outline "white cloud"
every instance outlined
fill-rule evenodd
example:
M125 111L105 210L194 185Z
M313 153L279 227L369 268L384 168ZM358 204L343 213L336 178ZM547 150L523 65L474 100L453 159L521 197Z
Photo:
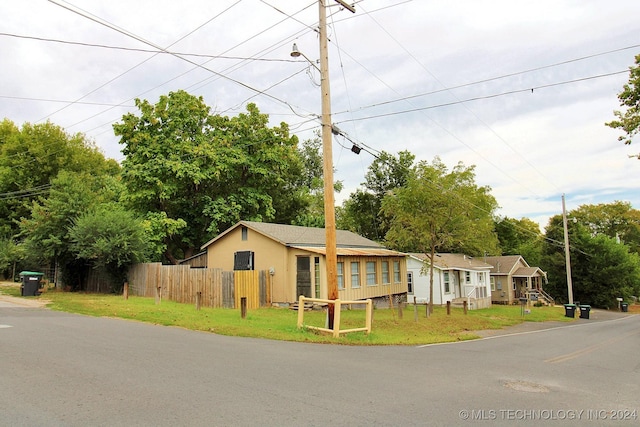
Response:
M525 216L542 223L560 210L560 195L566 193L568 210L581 204L626 200L639 208L640 196L634 185L640 172L640 162L626 157L640 149L617 142L618 133L604 126L618 106L616 96L628 77L624 74L564 84L560 83L628 69L640 48L614 50L638 45L640 3L634 0L611 2L562 0L529 2L463 0L444 2L364 0L356 5L357 14L330 8L330 69L333 118L343 131L372 148L392 152L408 149L420 160L431 160L438 154L450 167L459 161L476 165L477 183L491 186L504 215L519 218ZM277 123L286 120L302 139L313 137L309 116L320 112L320 90L303 71L304 61L292 62L289 53L293 41L312 60L318 57L317 3L281 0L251 1L122 1L97 2L78 0L72 4L157 45L180 52L282 60L269 62L188 57L207 69L202 69L173 56L61 44L0 35L3 64L0 71L0 114L19 124L47 119L74 132L85 132L111 157L120 158L119 147L110 127L127 111L133 111L131 98L142 97L152 102L172 90L185 89L204 98L214 111L233 115L253 101ZM151 47L49 2L0 2L0 33L147 49ZM341 201L362 182L372 157L364 151L358 156L334 142L335 177L344 181L347 188L336 198ZM124 104L125 108L79 104L67 106L51 100L73 101L82 97L85 102ZM567 61L572 62L476 84L468 84ZM590 60L570 61L591 54Z

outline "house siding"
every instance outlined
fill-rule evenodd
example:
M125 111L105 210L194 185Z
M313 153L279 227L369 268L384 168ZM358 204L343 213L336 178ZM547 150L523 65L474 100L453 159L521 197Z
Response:
M310 257L311 296L315 297L316 272L314 268L314 261L318 257L319 269L320 298L327 299L328 295L326 276L326 260L323 249L316 253L314 248L303 249L295 247L290 247L250 228L244 228L246 233L243 240L243 227L238 226L220 237L207 246L207 263L210 268L220 268L224 270L234 270L234 253L238 251L254 251L254 269L270 271L272 299L274 303L292 303L298 300L297 289L297 257ZM385 297L390 295L407 294L407 268L404 254L396 256L338 256L338 262L344 262L344 273L345 289L338 289L338 298L345 300L361 300L369 298ZM349 266L353 261L359 264L362 284L359 288L352 288ZM366 286L366 262L374 262L377 280L373 286ZM383 260L389 263L389 284L381 283L383 275L382 264ZM400 281L394 280L393 262L398 260L400 269ZM366 252L367 248L360 251Z
M456 266L450 266L434 265L433 292L433 305L442 305L460 298L466 298L468 293L472 291L470 298L475 299L473 308L484 308L490 306L492 295L489 270L490 266L486 264L486 269L477 267L467 268ZM429 302L430 284L430 269L424 262L410 255L407 259L407 271L413 273L413 293L408 294L408 302L413 303L415 298L415 303L422 304ZM448 273L449 290L445 289L445 277Z

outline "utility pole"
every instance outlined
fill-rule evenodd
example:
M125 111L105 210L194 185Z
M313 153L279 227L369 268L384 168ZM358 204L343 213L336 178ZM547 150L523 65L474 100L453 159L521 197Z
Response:
M573 305L572 277L571 279L570 253L568 231L566 211L565 202L565 196L563 193L562 198L562 212L563 216L564 238L565 255L566 265L567 284L568 292L568 303Z
M328 40L326 24L326 0L318 0L319 8L319 28L320 62L322 108L321 123L322 129L321 134L323 150L324 205L325 225L325 255L327 288L329 301L338 299L337 276L337 246L336 239L335 206L332 152L332 134L330 88L328 60ZM334 322L335 304L328 304L328 329L334 329ZM335 0L343 6L354 12L353 7L346 5L345 1Z

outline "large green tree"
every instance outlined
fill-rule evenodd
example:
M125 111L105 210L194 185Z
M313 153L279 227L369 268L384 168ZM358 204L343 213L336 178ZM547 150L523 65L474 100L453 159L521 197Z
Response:
M518 219L506 217L496 218L495 225L495 229L499 242L500 249L503 255L522 255L529 264L539 266L541 261L542 253L542 242L543 236L537 223L527 218Z
M340 228L350 230L376 241L382 241L388 231L388 227L380 215L380 211L384 197L390 192L406 185L414 165L415 156L407 151L402 151L395 155L383 151L370 165L365 176L364 188L356 190L343 204L337 217L337 223Z
M604 235L620 241L628 246L631 251L640 253L640 211L633 208L629 202L617 201L607 204L598 204L582 205L570 212L571 220L579 223L585 226L592 235Z
M498 252L498 241L493 229L493 217L498 205L495 199L490 193L490 187L476 185L474 168L459 163L450 171L437 156L432 163L423 161L413 168L404 186L397 188L385 196L382 202L382 212L386 219L389 229L386 235L387 245L400 251L425 253L432 261L437 252L458 252L474 255L492 254ZM430 263L430 292L429 305L431 311L433 302L433 263Z
M119 173L119 165L113 160L107 160L97 147L82 134L69 135L61 128L49 122L35 125L26 123L20 128L6 118L0 124L0 235L11 236L17 232L19 219L30 217L32 202L47 192L53 180L63 171L67 172L115 175Z
M626 108L625 112L613 111L617 119L605 124L611 128L623 130L624 134L618 139L626 144L631 144L633 138L637 135L640 130L640 54L635 57L635 66L630 67L630 72L628 84L623 85L623 89L618 95L621 107ZM636 156L640 160L640 153Z
M127 271L132 264L147 261L150 247L149 236L146 232L143 221L135 216L133 212L125 209L122 205L113 203L105 203L99 205L94 209L88 211L76 218L69 229L70 251L77 260L81 260L95 269L101 269L111 276L114 290L119 291L126 278Z
M270 221L277 217L276 208L296 204L290 199L299 197L299 193L291 191L291 184L301 172L301 159L297 147L297 138L289 134L288 126L284 123L272 128L268 127L268 116L260 113L255 104L248 104L247 112L234 117L213 115L201 97L196 97L184 91L177 91L161 97L155 105L145 100L135 100L140 114L127 114L114 127L115 134L119 136L126 158L123 162L123 179L129 191L130 202L137 210L164 214L168 220L183 221L186 225L180 233L166 237L166 258L175 263L178 259L190 256L206 241L240 220Z
M102 204L111 204L119 202L122 198L124 189L117 177L106 175L91 175L87 173L74 173L63 170L52 182L51 188L47 196L33 202L31 208L31 215L20 220L20 232L21 243L28 265L35 266L58 265L63 282L75 288L81 288L87 268L91 267L91 260L79 259L73 249L71 231L76 220Z
M568 227L573 298L581 303L606 308L613 308L617 306L616 298L621 297L628 300L632 295L640 295L640 255L630 251L628 246L605 234L594 234L590 226L577 221L569 220ZM551 218L546 230L544 255L549 281L545 288L557 301L568 302L568 291L566 275L566 260L564 254L564 230L562 217L558 215ZM576 217L572 211L568 214L572 219Z

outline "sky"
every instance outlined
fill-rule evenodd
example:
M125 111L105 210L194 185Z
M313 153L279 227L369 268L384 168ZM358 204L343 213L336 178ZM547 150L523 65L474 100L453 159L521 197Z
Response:
M628 81L630 68L640 51L640 2L636 0L544 0L532 1L474 0L356 0L355 14L328 0L329 73L332 121L347 137L335 136L333 142L334 179L342 181L345 189L335 197L338 205L363 184L369 166L379 152L411 151L419 162L440 158L450 169L460 162L475 169L477 185L489 186L500 207L497 215L534 220L543 229L550 217L561 213L563 193L568 211L583 205L624 201L640 209L640 161L629 157L640 152L640 142L626 146L617 140L622 132L605 126L621 108L617 95ZM285 122L301 141L313 138L320 128L321 98L318 69L318 0L109 0L1 0L0 5L0 116L18 124L52 122L71 134L84 133L108 157L122 161L121 146L111 127L127 113L137 113L134 98L156 103L160 96L182 89L203 98L214 114L236 116L251 102L270 117L270 127ZM289 56L294 42L304 55L295 59ZM358 156L350 150L354 142L363 148Z

